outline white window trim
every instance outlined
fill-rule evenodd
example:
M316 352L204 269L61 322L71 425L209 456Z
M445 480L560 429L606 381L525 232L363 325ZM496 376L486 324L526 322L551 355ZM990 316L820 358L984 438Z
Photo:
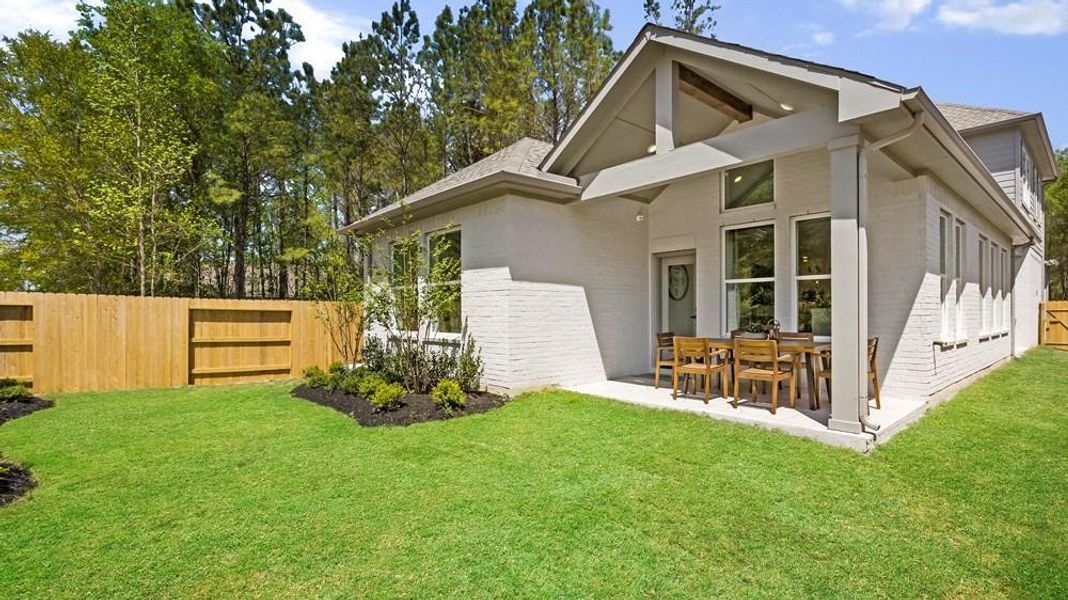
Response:
M952 214L945 210L940 210L938 217L939 242L938 255L938 268L939 288L940 326L937 343L944 345L952 345L958 342L957 334L954 280L951 275L955 265L954 242L956 220Z
M967 225L962 219L956 218L954 222L953 233L953 253L954 261L953 266L954 272L953 283L954 287L955 319L956 323L954 333L955 341L960 342L967 340L968 334L964 308L964 274L967 268Z
M765 158L763 159L755 160L738 163L725 168L720 173L719 179L720 195L720 212L734 214L740 212L762 209L774 209L777 203L777 187L776 182L777 160L773 158ZM727 176L730 170L732 170L766 162L772 162L772 202L733 208L726 208L727 196Z
M462 249L462 227L458 225L451 225L428 232L424 235L423 244L423 251L426 257L426 268L431 269L431 259L430 255L432 238L456 232L461 233L461 240L460 255L461 267L460 271L461 279L454 281L444 282L445 285L454 283L460 286L461 293L460 316L461 324L464 322L464 304L462 301L462 258L463 254ZM432 340L449 341L455 341L462 339L462 330L463 326L461 325L461 332L444 332L440 330L435 321L435 326L431 336ZM424 278L424 283L429 275L429 271ZM423 284L430 285L428 282Z
M980 320L980 339L989 338L991 331L988 309L987 310L988 302L987 298L990 287L989 275L990 269L988 264L989 260L989 256L990 240L984 235L980 233L978 239L979 256L978 257L978 276Z
M721 299L720 305L721 327L724 336L730 335L730 331L728 327L727 288L728 284L763 283L771 282L777 288L778 264L776 243L779 238L778 223L773 219L728 225L721 227L720 237ZM728 231L763 227L772 226L773 234L773 277L757 278L733 279L727 279L727 268L726 239ZM776 290L773 308L773 314L778 314L780 298Z
M831 281L832 274L820 275L799 275L797 271L798 255L798 244L797 225L803 221L831 218L831 212L822 212L795 216L790 218L791 240L790 272L791 284L789 299L792 307L790 315L792 320L791 329L795 331L799 330L799 305L798 282L809 280L824 280ZM821 342L830 341L831 336L815 336L815 340ZM832 308L833 306L833 285L832 287Z

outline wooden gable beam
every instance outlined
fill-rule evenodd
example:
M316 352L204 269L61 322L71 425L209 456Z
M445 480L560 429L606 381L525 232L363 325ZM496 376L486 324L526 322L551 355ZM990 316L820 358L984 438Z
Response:
M746 122L752 119L753 112L752 105L739 98L728 91L715 84L696 72L679 63L678 72L679 89L688 95L739 122Z

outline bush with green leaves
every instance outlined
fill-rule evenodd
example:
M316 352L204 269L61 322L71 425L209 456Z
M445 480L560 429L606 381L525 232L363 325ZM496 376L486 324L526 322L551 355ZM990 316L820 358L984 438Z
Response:
M13 401L30 395L29 389L24 385L19 383L13 379L0 379L0 402Z
M465 330L458 341L444 344L437 343L407 344L388 343L377 337L369 337L365 345L363 356L368 370L380 376L388 382L406 384L405 370L414 364L418 365L417 371L421 373L425 386L408 387L414 391L424 393L430 391L441 380L454 379L464 391L472 392L480 390L483 363L477 346Z
M348 372L341 380L338 389L350 394L355 395L359 394L359 387L362 382L368 375L368 370L363 367L359 367Z
M334 362L328 367L327 374L326 387L332 391L339 388L343 379L348 375L350 369L340 362Z
M435 404L448 412L465 407L467 398L466 394L457 381L450 379L442 379L432 390L432 398Z
M389 411L397 409L401 406L401 400L407 392L400 384L391 383L382 383L367 400L377 409L381 411Z
M387 384L387 382L380 376L374 373L370 373L362 377L357 385L356 390L358 394L368 399L372 397L379 387Z
M327 375L318 365L313 365L304 369L303 374L303 380L305 386L313 388L325 387L327 383Z

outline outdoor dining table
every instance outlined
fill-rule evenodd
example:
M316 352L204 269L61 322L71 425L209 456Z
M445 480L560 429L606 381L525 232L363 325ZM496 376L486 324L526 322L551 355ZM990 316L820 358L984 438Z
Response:
M799 358L806 355L805 363L810 407L815 408L814 394L816 385L813 359L816 354L830 349L831 345L826 342L807 342L791 340L777 343L780 354L788 354ZM734 345L734 340L727 338L707 338L713 350L724 350L733 351ZM733 378L733 356L731 356L732 372Z

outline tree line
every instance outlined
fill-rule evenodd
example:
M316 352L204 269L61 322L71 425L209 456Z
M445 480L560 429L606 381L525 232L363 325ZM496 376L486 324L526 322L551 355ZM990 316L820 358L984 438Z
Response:
M292 65L289 51L305 37L298 22L266 0L109 0L79 6L81 18L67 41L31 30L3 40L0 58L0 288L118 294L236 297L331 297L358 275L362 264L353 241L337 236L337 228L526 136L556 142L603 82L617 57L610 38L610 12L590 0L533 0L520 9L515 0L476 0L456 11L444 7L425 36L409 0L398 0L363 34L344 44L340 61L322 77L308 64ZM711 4L693 18L701 3L685 2L676 17L691 19L694 30L710 28Z

